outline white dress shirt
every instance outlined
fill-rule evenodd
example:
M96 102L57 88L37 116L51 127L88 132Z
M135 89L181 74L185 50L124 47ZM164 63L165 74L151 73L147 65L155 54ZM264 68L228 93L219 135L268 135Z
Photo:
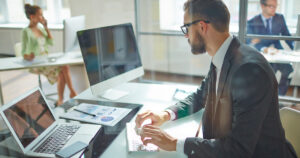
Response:
M267 19L261 14L260 13L261 17L261 18L266 29L267 25ZM270 19L269 26L271 27L269 28L272 33L272 25L273 15ZM268 47L265 46L261 48L260 51L263 52L264 52L264 50ZM275 45L273 44L270 46L272 47Z
M233 37L231 34L223 43L220 47L216 53L212 58L212 62L216 67L217 76L216 85L216 94L217 92L219 80L220 75L224 59L225 56L231 42L233 38ZM185 140L186 138L182 139L179 139L177 140L176 151L181 154L184 153L184 146ZM165 110L170 114L171 118L170 120L174 120L176 118L176 114L171 110L167 109L169 110ZM185 154L184 155L187 157ZM196 131L195 132L196 134Z
M261 14L260 13L261 17L261 18L265 27L267 27L267 20L266 22L267 19ZM273 17L274 16L270 17L270 25L269 23L270 27L270 30L272 30L272 21Z

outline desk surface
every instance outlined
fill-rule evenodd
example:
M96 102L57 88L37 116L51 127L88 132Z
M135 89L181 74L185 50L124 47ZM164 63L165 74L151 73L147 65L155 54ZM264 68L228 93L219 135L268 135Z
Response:
M155 84L133 83L126 83L114 88L118 90L128 91L130 94L119 99L113 102L123 102L128 103L143 104L141 111L148 110L163 110L169 106L175 104L177 101L173 99L173 95L177 87L186 91L195 91L197 88L197 86L183 85L172 84L168 85L162 84ZM168 157L173 158L182 157L183 155L178 154L175 152L170 152L162 151L154 153L127 153L127 144L125 135L126 131L124 129L120 129L120 134L114 136L110 141L112 141L105 151L101 152L102 146L98 146L97 143L93 142L92 146L94 151L99 147L99 152L87 153L86 157L91 157L93 154L93 157L109 158L113 157L124 158L130 157L143 158L154 158L163 158ZM173 136L177 138L193 137L197 130L199 122L202 116L202 110L193 115L186 117L182 119L165 123L162 127L166 132ZM108 101L105 99L99 98L92 95L90 89L88 89L76 96L75 99L88 99L94 101ZM0 155L9 155L13 156L17 153L10 152L6 149L7 150L0 149ZM55 109L56 114L63 112L60 107ZM136 116L130 116L134 118L125 121L129 121L134 122ZM96 137L94 141L102 140ZM106 129L104 132L112 132ZM98 144L101 143L101 141L98 141ZM99 155L100 150L102 155ZM188 130L182 130L184 129L190 129ZM104 139L110 139L109 137ZM101 133L101 129L99 132Z
M279 51L279 52L273 55L269 54L262 53L267 60L271 63L299 63L300 61L300 52L298 51Z
M55 61L53 62L49 62L51 61L35 64L31 64L28 62L24 61L23 57L16 57L0 58L0 71L6 71L15 70L32 68L37 67L59 66L64 65L73 65L84 64L83 59L80 51L75 51L73 52L69 52L65 53L61 52L55 53L50 53L48 56L48 58L55 58ZM1 82L1 78L0 80L0 106L4 103L3 98Z
M169 84L171 85L159 84L130 83L127 83L115 88L115 89L129 92L129 95L123 97L117 100L119 102L135 103L144 105L140 111L149 110L163 110L168 107L176 103L177 101L173 99L173 95L177 87L186 91L195 91L197 88L197 86L183 85ZM142 158L164 158L168 157L173 158L182 157L183 155L178 154L175 152L170 152L162 151L155 153L127 153L127 147L126 138L125 136L126 132L124 129L115 139L111 144L104 152L100 157L103 158L109 158L113 157L124 158L131 157ZM199 122L202 116L202 111L199 112L192 115L179 120L167 122L162 127L166 132L173 136L178 138L193 137L197 130ZM105 99L99 98L92 95L92 94L89 88L76 97L77 98L95 100L107 100ZM130 121L134 122L135 118ZM190 129L188 130L182 130L184 129Z
M64 52L52 53L47 56L49 57L56 58L56 61L52 62L47 62L35 64L31 64L28 62L23 61L23 57L14 57L0 58L0 71L16 70L20 69L24 69L36 67L53 66L68 65L72 65L83 64L83 59L80 51L75 51L77 52L72 52L62 53Z

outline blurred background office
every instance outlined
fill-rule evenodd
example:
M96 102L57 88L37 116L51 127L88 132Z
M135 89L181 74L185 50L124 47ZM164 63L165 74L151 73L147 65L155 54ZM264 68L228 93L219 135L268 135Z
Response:
M141 80L145 82L174 83L190 84L199 85L209 69L210 57L206 54L194 56L190 51L190 47L186 39L181 32L180 27L183 23L183 5L186 0L115 0L111 1L107 0L32 0L0 0L0 56L6 57L15 55L14 45L19 42L22 28L28 25L28 21L24 14L24 3L36 4L44 10L44 15L48 20L48 26L52 33L55 45L49 48L49 53L60 52L64 52L64 29L63 20L71 17L85 15L85 28L92 28L129 22L133 24L138 43L144 69L145 73ZM300 31L299 21L300 7L300 0L278 0L277 12L284 15L287 26L290 32L291 36L253 35L246 32L247 21L256 15L261 13L261 9L260 0L224 0L228 7L231 14L230 27L230 32L245 43L247 38L272 39L278 39L286 52L294 51L283 41L287 40L294 41L300 41L299 32L297 36L297 30ZM4 99L7 102L35 86L37 86L37 82L33 82L37 77L24 70L18 70L16 71L4 71L0 72ZM300 69L299 62L291 62L293 67L294 71L291 75L291 82L286 95L296 97L300 97L297 87L300 86ZM88 83L82 82L81 78L85 72L80 66L72 66L71 72L74 83L75 90L79 93L88 87ZM45 78L42 78L43 85L50 91L56 87L50 85ZM281 74L277 72L276 76L279 80Z

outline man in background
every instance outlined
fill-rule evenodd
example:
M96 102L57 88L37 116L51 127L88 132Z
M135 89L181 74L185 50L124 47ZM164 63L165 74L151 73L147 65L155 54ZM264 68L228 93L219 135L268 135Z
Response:
M276 9L278 5L277 0L260 0L261 7L262 9L262 13L254 17L248 21L247 26L247 34L270 35L276 35L289 36L291 35L288 29L284 18L282 14L276 13ZM290 84L291 79L289 79L289 75L293 72L292 64L270 63L275 73L280 70L281 76L278 87L279 91L279 95L285 95L287 91ZM271 52L274 53L278 52L278 49L283 49L282 45L281 45L279 40L254 39L248 39L247 44L253 45L257 49L265 53ZM287 45L293 50L294 46L292 41L286 41Z

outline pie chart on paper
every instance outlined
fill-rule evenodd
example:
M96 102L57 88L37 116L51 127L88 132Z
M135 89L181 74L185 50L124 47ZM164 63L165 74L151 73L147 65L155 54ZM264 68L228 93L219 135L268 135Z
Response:
M112 121L114 118L111 116L103 116L101 119L101 121L106 122Z

